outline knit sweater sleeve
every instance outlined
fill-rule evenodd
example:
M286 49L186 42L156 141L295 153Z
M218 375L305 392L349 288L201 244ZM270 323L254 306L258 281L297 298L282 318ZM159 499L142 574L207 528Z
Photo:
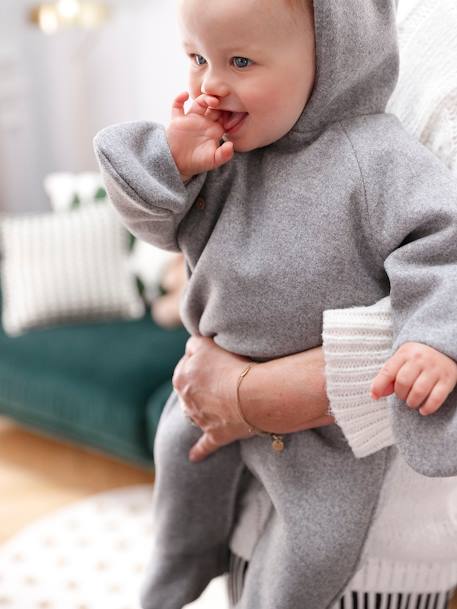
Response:
M325 311L323 321L323 346L326 370L326 383L331 413L342 430L356 457L360 458L365 457L393 444L394 438L387 398L374 401L369 394L371 382L391 353L392 341L392 326L390 304L390 298L385 298L371 306Z
M169 148L164 127L154 123L142 121L115 125L105 128L94 137L94 148L105 185L111 201L121 216L123 222L135 236L162 249L179 252L178 233L180 224L191 208L203 186L206 178L205 173L196 176L184 185Z

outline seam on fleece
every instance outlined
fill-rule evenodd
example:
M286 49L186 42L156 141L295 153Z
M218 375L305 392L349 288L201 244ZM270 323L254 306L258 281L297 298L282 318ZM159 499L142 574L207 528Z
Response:
M377 238L376 233L373 229L369 207L368 202L366 183L364 177L357 153L354 145L345 127L342 122L338 122L351 147L360 175L363 187L365 205L368 218L368 221L373 241L375 244L375 251L378 257L384 265L384 257L381 253L382 248L381 248Z

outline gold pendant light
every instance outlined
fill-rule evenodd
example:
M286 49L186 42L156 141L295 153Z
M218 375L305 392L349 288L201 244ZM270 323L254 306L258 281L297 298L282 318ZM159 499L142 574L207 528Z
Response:
M29 14L29 21L38 26L44 33L51 34L56 32L64 28L75 27L87 29L99 27L109 16L109 10L106 4L100 2L88 0L56 0L58 1L42 3L31 8Z

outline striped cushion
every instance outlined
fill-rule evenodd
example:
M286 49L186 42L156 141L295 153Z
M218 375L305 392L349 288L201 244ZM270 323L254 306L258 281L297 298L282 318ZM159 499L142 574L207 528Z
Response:
M127 235L110 205L99 203L68 212L33 215L3 217L0 226L0 234L2 241L2 274L3 304L2 320L5 332L10 335L16 335L36 326L47 326L70 321L106 318L139 318L144 312L144 305L137 292L135 281L128 268L127 257Z

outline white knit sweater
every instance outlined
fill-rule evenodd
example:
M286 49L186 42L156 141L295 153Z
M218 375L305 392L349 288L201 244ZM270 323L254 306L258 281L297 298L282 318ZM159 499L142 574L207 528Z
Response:
M365 546L360 568L348 587L348 591L371 592L404 592L413 593L446 591L457 585L457 478L438 479L425 477L413 471L397 453L385 479L376 515ZM387 398L375 402L368 396L372 379L391 353L391 320L389 299L385 299L372 306L324 312L324 349L326 361L327 390L333 413L357 457L362 457L394 443Z
M416 474L397 453L385 480L376 516L365 546L361 567L348 587L349 591L432 592L448 590L457 585L457 478L433 479ZM398 116L407 130L439 156L457 176L457 2L453 0L400 0L399 23L401 67L399 82L388 109ZM385 299L371 307L325 312L323 338L326 361L327 389L333 414L357 457L363 457L394 443L387 398L374 402L368 395L372 379L390 354L391 332L390 299Z
M413 471L397 452L384 482L376 515L367 540L358 572L348 586L347 592L368 593L368 609L375 608L374 592L407 593L415 594L445 591L457 586L457 478L438 479L427 478ZM388 108L401 119L406 129L434 152L457 174L457 0L400 0L399 20L401 68L399 83ZM372 306L330 311L324 314L323 344L326 362L327 390L333 414L357 457L362 458L394 443L387 399L371 400L369 390L372 379L391 353L392 333L389 298ZM265 521L268 517L270 506L255 483L245 498L240 521L235 529L231 544L233 552L248 560Z
M413 135L429 148L457 175L457 0L400 0L399 7L400 79L387 109L398 117L407 131Z

